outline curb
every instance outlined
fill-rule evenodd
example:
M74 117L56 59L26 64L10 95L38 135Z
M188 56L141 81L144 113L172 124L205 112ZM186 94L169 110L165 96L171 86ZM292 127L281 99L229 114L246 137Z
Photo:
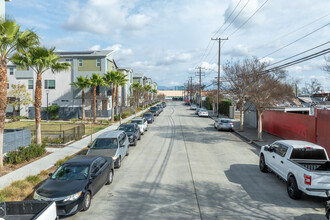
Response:
M235 134L236 134L240 137L246 141L247 141L247 143L252 145L260 149L261 149L261 146L256 143L254 142L256 141L251 140L243 135L239 133L241 133L241 132L234 130Z

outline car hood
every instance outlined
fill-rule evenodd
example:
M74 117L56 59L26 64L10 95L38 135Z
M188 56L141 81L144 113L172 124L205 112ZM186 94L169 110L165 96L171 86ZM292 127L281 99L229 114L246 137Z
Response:
M36 191L38 195L48 198L56 198L68 196L78 192L84 190L88 183L88 179L82 180L55 180L49 179L39 187Z
M126 132L127 136L134 136L136 134L133 132Z
M87 155L100 156L111 157L115 156L118 148L116 149L89 149L87 153Z

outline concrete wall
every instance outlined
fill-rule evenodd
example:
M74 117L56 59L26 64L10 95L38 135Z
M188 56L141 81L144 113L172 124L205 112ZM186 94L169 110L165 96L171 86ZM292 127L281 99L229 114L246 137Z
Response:
M31 144L31 131L28 129L5 129L4 138L4 150L3 148L4 153L11 151L17 150L20 146L21 147L27 146Z

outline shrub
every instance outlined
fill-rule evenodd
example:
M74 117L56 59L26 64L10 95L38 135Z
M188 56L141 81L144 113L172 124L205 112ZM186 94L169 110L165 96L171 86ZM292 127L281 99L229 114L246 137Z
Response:
M0 195L0 202L5 202L7 200L5 196L4 198L4 196Z
M7 153L5 158L4 161L7 164L18 164L23 162L28 161L34 158L38 157L42 155L46 152L45 145L46 144L42 144L41 146L34 144L29 145L31 146L25 147L19 147L17 151L12 151Z
M49 174L50 173L46 170L41 170L43 171L40 171L39 175L44 176L48 176Z
M117 116L114 116L114 120L117 121L119 121L120 120L119 115L115 115Z
M60 107L57 105L53 105L48 107L49 115L50 119L57 119L58 117L58 115Z
M65 162L71 158L71 156L66 156L65 158L58 160L55 164L55 166L59 167L60 166Z
M29 187L29 183L23 180L19 180L19 181L12 182L11 185L13 187L20 188L18 189L23 190Z
M223 100L219 105L219 109L220 113L224 115L229 116L229 108L232 104L232 101L228 100Z
M39 183L41 180L39 176L35 175L36 176L30 176L26 177L26 179L25 180L30 183L35 184Z
M63 144L63 139L61 138L51 138L53 139L48 139L48 143L51 144Z

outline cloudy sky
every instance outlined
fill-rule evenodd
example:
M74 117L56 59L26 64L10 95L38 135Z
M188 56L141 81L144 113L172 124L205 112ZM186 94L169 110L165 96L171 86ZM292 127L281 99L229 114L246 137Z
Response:
M212 37L230 38L221 47L221 64L232 59L236 60L255 56L273 63L277 62L322 44L325 44L315 49L274 66L294 60L325 49L330 48L329 38L330 34L330 0L322 0L315 1L307 0L149 0L18 0L14 0L6 3L6 16L16 20L24 28L34 29L41 36L43 44L48 47L56 46L57 50L88 50L111 49L115 51L114 57L119 67L132 67L136 73L143 73L162 86L170 86L181 85L187 81L189 76L193 76L196 83L198 79L195 75L196 68L201 65L204 69L203 83L208 85L213 78L217 76L217 57L218 45L216 41L211 41ZM287 68L290 78L301 79L301 85L315 78L319 79L325 89L330 90L330 77L321 68L325 64L324 55L309 61Z

